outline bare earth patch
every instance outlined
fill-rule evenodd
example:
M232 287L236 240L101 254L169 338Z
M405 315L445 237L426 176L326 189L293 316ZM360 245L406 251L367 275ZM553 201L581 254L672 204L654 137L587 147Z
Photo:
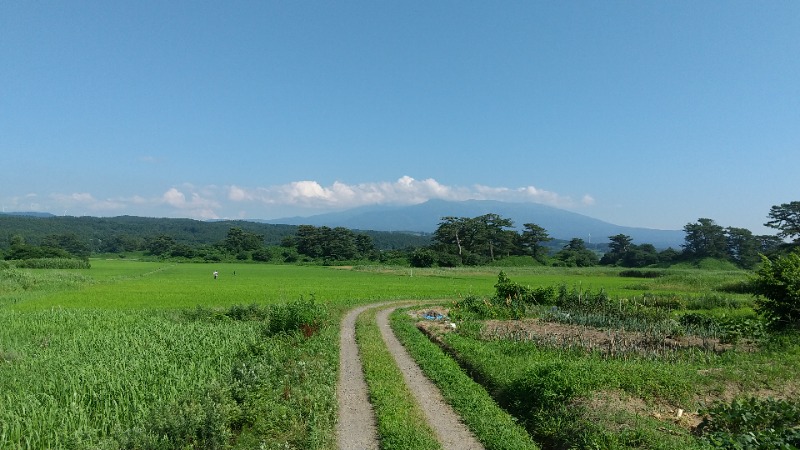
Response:
M484 338L502 337L503 338L514 337L531 340L535 339L565 344L570 343L578 344L588 350L613 350L615 346L623 346L628 349L648 349L656 347L667 349L681 349L696 348L720 352L731 350L738 347L731 344L721 343L719 339L713 338L703 338L695 336L670 336L655 338L651 335L641 332L612 329L605 329L576 325L542 321L538 319L524 319L511 321L490 320L485 322L482 332ZM739 344L738 349L751 349L745 345Z

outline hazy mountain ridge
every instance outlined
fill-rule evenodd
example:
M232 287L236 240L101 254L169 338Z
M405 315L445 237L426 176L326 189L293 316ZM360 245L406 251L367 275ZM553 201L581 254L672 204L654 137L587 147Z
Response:
M551 237L558 239L580 238L588 242L608 242L608 237L619 234L624 234L632 237L635 244L649 243L659 248L671 247L678 249L684 242L685 234L684 230L663 230L622 226L609 223L580 214L545 205L533 203L514 203L485 200L472 200L457 202L441 200L431 200L424 203L403 207L367 206L340 212L303 217L295 217L262 221L267 223L280 224L343 227L351 229L383 231L403 231L431 233L436 230L442 218L447 216L464 217L475 217L486 214L493 213L512 220L516 228L521 230L524 223L534 223L546 229Z

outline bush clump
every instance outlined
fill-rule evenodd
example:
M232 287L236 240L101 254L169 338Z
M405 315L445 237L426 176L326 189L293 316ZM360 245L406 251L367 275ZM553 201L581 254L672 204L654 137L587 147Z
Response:
M619 276L623 277L638 278L657 278L661 277L665 275L665 273L661 271L657 271L649 270L650 271L643 270L631 269L629 270L624 270L619 273Z
M269 322L265 330L266 335L271 336L283 333L289 333L297 331L301 331L305 337L309 337L317 333L322 326L328 321L328 312L325 306L316 302L313 296L307 300L302 298L297 301L279 305L272 305L269 310Z
M756 311L765 317L774 328L782 329L793 328L800 328L800 250L796 250L786 256L780 256L773 261L763 256L763 263L756 273L751 285L756 298Z
M501 271L498 277L498 281L495 285L496 293L496 299L518 301L526 305L551 304L555 301L555 290L551 287L533 288L529 286L523 286L518 283L511 281L505 273Z

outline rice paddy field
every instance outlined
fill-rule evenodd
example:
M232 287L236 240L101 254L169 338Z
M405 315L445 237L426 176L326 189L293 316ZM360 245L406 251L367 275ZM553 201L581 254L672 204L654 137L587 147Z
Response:
M338 323L344 311L359 304L396 299L422 300L447 306L468 296L492 296L500 268L416 269L389 267L329 267L249 264L177 264L118 260L91 260L91 270L0 269L0 449L73 448L335 448ZM691 385L706 379L695 374L706 366L690 365L691 378L675 375L676 360L659 365L652 357L642 370L631 365L630 359L611 364L599 354L536 347L530 343L484 338L476 331L444 338L480 375L495 394L507 393L527 373L550 371L561 378L583 371L614 372L608 385L593 381L579 384L583 401L591 401L591 392L608 392L615 398L636 398L694 409ZM589 291L600 290L625 301L655 294L699 301L728 299L747 306L748 296L726 292L747 278L746 272L677 270L657 279L619 277L619 269L598 268L582 269L519 267L501 269L516 282L533 286L567 285ZM712 377L744 376L743 389L781 383L783 371L797 369L796 348L787 367L767 364L775 355L717 357L709 369ZM316 325L301 332L283 332L275 326L280 315L285 325L311 309ZM517 410L517 419L531 431L532 410L512 401L505 409ZM667 428L680 435L676 443L692 442L691 436L674 423ZM750 380L751 372L772 367L772 374ZM718 386L702 384L706 393Z

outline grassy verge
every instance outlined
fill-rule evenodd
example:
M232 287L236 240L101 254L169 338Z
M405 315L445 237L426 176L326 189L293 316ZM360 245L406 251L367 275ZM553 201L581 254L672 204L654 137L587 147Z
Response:
M404 381L403 376L385 345L375 320L376 308L363 312L356 322L356 336L369 390L370 399L376 413L381 449L437 449L441 448L431 428L427 425L424 415Z
M402 311L398 310L390 316L392 327L397 336L428 377L439 387L443 396L454 408L483 445L488 449L534 449L538 448L526 431L512 417L499 407L482 386L474 381L448 356L437 346L429 341L416 327Z

